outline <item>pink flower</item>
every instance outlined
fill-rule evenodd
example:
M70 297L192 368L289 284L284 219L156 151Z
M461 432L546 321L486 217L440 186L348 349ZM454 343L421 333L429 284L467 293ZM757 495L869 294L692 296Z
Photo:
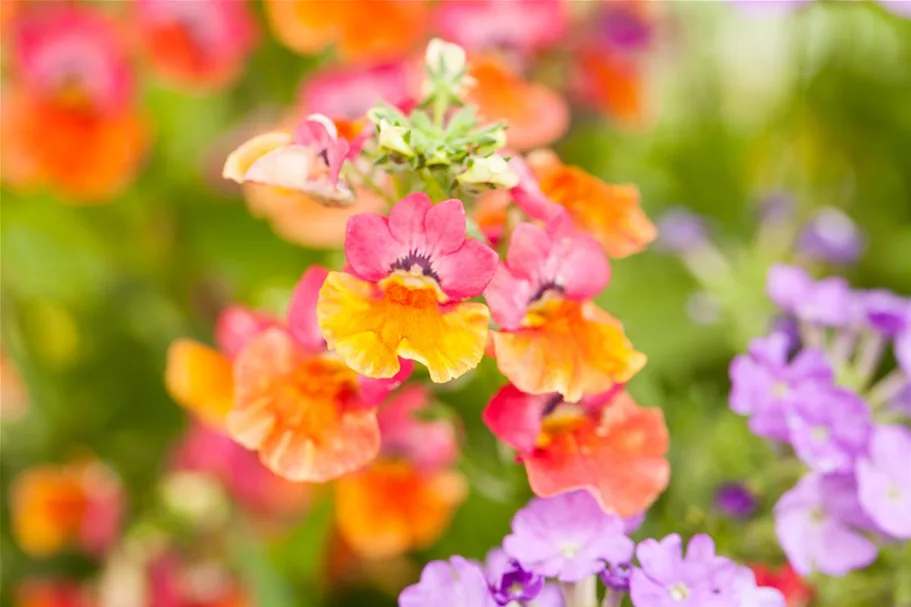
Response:
M523 158L519 155L515 155L509 161L509 169L520 178L518 184L510 190L510 194L517 205L532 219L546 221L550 221L566 213L565 208L555 203L543 193L536 178Z
M561 39L565 32L568 22L568 6L561 0L445 0L437 6L436 21L443 37L472 51L507 48L522 53L529 53L547 48Z
M420 469L428 472L444 468L455 463L458 457L458 445L454 425L449 420L419 420L417 414L426 409L430 402L430 395L427 389L421 386L414 385L403 388L391 396L382 407L378 416L381 431L383 455L387 457L405 457Z
M369 109L381 101L400 108L407 107L414 103L414 97L420 85L420 73L405 61L370 66L329 67L307 78L301 87L299 96L301 105L306 112L315 112L347 119L355 119L364 116Z

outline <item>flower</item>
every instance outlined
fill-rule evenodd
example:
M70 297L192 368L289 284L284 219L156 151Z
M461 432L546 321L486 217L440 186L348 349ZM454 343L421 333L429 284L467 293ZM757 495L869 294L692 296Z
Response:
M541 228L529 223L520 224L513 230L505 263L500 264L484 295L501 330L492 334L499 370L521 390L533 394L559 392L567 401L576 401L584 396L602 393L627 380L645 364L645 356L633 350L617 321L588 300L602 290L609 280L609 264L592 237L574 231L566 218L561 216Z
M805 607L809 605L814 595L813 588L798 575L790 565L786 564L775 570L761 565L750 565L754 573L757 585L775 588L782 593L786 601L787 607Z
M757 506L757 502L756 498L753 494L745 485L738 483L727 483L722 485L716 490L715 497L715 503L717 508L726 516L739 519L748 518L755 513Z
M419 582L404 589L399 597L399 607L425 607L430 604L439 607L496 607L488 586L483 570L479 564L455 555L447 561L432 561L424 567Z
M560 0L516 0L508 2L497 0L443 0L435 8L435 21L444 37L472 51L506 49L526 54L552 46L562 38L568 24L567 6ZM511 24L503 28L502 24Z
M803 321L824 326L840 327L850 322L853 318L853 300L851 290L847 282L843 278L833 277L814 282L802 268L777 263L769 269L767 281L767 295L781 309L792 314Z
M865 243L861 232L848 215L833 207L824 207L815 213L804 225L798 237L797 246L798 252L815 261L844 265L855 263L865 249Z
M485 562L486 574L494 601L501 606L506 606L515 601L522 605L526 605L540 595L545 585L544 577L533 571L523 569L517 560L510 558L502 549L498 548L489 552Z
M576 582L600 572L604 567L604 562L617 563L627 562L632 558L634 543L624 535L622 520L615 515L606 514L589 492L580 490L566 493L549 499L535 498L526 506L517 512L512 522L512 533L503 540L504 551L525 569L547 577L555 577L564 582Z
M609 185L576 167L563 165L552 151L538 151L529 155L526 159L538 183L541 192L552 202L564 208L577 228L595 238L611 258L620 258L639 252L656 237L656 229L639 207L639 192L634 185ZM518 197L515 201L534 219L549 220L550 216L541 216L539 207L524 206Z
M640 565L633 571L630 582L630 596L635 607L676 607L680 605L697 607L729 607L734 604L734 591L731 586L737 571L737 566L727 559L716 555L713 540L705 534L693 536L688 544L685 557L682 551L682 542L679 535L673 534L660 540L648 539L640 543L635 551Z
M47 464L26 469L15 478L10 488L11 524L13 535L22 550L33 557L48 557L74 543L90 554L100 556L107 552L117 540L124 507L124 494L119 479L99 461L89 460L59 466Z
M698 248L707 242L708 233L704 218L682 207L676 207L666 212L658 222L658 246L664 250L677 254L683 254Z
M615 391L584 399L578 404L564 403L558 394L530 396L510 385L500 390L489 403L483 414L484 422L498 438L518 450L525 466L531 488L540 497L551 497L577 489L588 489L605 511L631 517L645 510L667 486L670 470L665 455L668 444L667 430L660 409L642 409L627 394Z
M403 60L376 65L364 66L328 67L318 71L308 77L303 83L299 93L300 106L308 112L317 113L354 120L365 116L370 109L381 102L400 108L412 105L415 101L417 87L415 81L414 69Z
M786 414L791 444L799 458L813 470L824 473L837 472L849 472L853 470L855 460L866 451L872 427L872 422L869 409L865 401L854 393L844 389L823 385L811 385L799 389L794 395Z
M753 571L747 567L738 567L731 586L734 599L739 607L786 607L785 598L781 591L775 588L759 586Z
M435 37L429 41L425 53L425 66L428 72L448 80L459 78L466 69L467 59L465 51L461 46Z
M508 124L507 145L515 150L526 150L549 144L563 136L569 128L569 110L566 101L556 92L538 83L524 81L498 57L472 57L469 73L475 82L467 91L467 103L477 105L479 114L485 122L503 121Z
M138 31L147 60L162 77L178 85L193 88L219 89L229 85L239 77L256 42L256 23L245 0L216 0L205 2L176 2L169 0L140 0L136 3Z
M485 184L497 188L503 188L508 189L516 186L518 182L518 176L511 171L505 159L497 153L487 157L476 157L471 159L467 169L456 177L457 181L464 184Z
M899 367L907 374L911 377L911 310L907 315L907 321L904 331L896 337L893 345L895 354Z
M858 295L864 316L865 324L875 331L885 336L894 337L899 334L907 327L911 327L911 300L897 295L888 290L878 289L880 290L862 291Z
M347 139L339 137L336 125L324 115L312 114L301 122L293 134L277 131L257 136L243 144L228 156L223 171L223 176L239 183L253 183L269 185L303 193L322 203L331 205L350 204L354 199L354 194L348 184L340 177L343 162L358 152Z
M766 337L754 339L750 344L748 353L738 356L732 361L729 372L732 385L730 404L733 411L741 415L750 416L749 424L752 431L760 436L786 442L790 436L786 420L786 415L794 399L795 392L803 385L830 384L833 380L832 371L823 353L814 349L804 349L792 360L788 360L788 337L780 332Z
M876 545L860 533L862 529L875 528L871 520L865 515L857 498L857 487L851 475L831 475L827 476L811 473L781 497L774 510L777 537L791 565L797 573L807 576L816 571L833 576L841 576L855 569L864 568L875 560L877 553Z
M857 466L858 497L865 511L882 530L893 536L905 539L911 538L911 472L905 459L911 451L911 431L901 426L885 425L876 428L873 434L868 454L859 460Z
M444 468L455 463L459 454L456 430L451 421L444 419L423 419L419 416L425 412L430 403L431 396L425 388L417 385L411 385L399 389L384 402L378 417L382 438L382 448L384 455L391 458L406 459L416 465L419 469L431 471Z
M461 201L453 199L433 205L425 193L414 193L399 201L386 218L376 214L360 214L349 219L344 251L353 274L331 272L320 293L317 311L320 327L330 349L336 352L351 368L369 377L388 378L399 372L399 357L420 362L426 366L433 382L445 382L460 376L476 366L483 356L487 335L489 312L484 304L461 301L480 294L489 283L496 268L497 253L482 243L465 237L465 209Z
M572 64L571 83L574 94L581 102L610 117L619 124L625 126L635 126L642 122L644 113L644 92L645 72L640 58L635 55L609 48L602 41L584 41L575 48Z
M607 563L605 568L599 575L602 582L606 587L612 590L622 592L628 592L630 588L630 580L633 569L631 563L623 563L613 564Z

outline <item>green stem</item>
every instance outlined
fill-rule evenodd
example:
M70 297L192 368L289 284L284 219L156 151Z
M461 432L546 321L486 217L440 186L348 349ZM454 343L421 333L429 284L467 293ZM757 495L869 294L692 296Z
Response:
M350 162L346 164L346 170L356 176L357 180L379 195L390 204L395 204L396 198L391 194L377 184L371 177L361 170L353 163Z
M430 171L426 169L418 171L418 173L427 190L427 193L434 202L439 202L449 197L448 193Z

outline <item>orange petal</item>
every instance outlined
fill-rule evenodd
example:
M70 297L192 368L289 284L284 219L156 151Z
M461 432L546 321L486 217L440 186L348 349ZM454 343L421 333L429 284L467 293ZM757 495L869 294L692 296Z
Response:
M284 330L272 328L260 334L245 347L235 361L236 398L234 408L227 418L227 427L233 438L249 448L259 451L262 462L276 474L293 481L324 482L360 468L376 457L380 446L380 436L375 409L362 407L345 409L357 392L357 375L341 362L324 356L308 356Z
M87 505L86 497L78 474L66 467L40 466L25 470L15 478L10 489L11 526L14 537L24 552L35 557L49 556L62 548L78 534Z
M436 541L448 526L456 508L465 499L467 488L465 479L458 473L451 470L425 475L408 463L399 461L379 461L361 473L339 479L336 488L336 511L340 534L357 553L370 558L390 557L415 549L427 547Z
M668 446L668 433L661 410L656 408L643 408L636 404L628 394L622 392L604 410L599 423L587 419L582 423L553 433L548 444L524 459L530 486L537 496L549 497L580 488L590 490L605 511L614 512L625 517L640 513L649 507L666 487L669 480L670 468L665 456Z
M495 332L493 336L498 368L520 391L532 394L559 392L568 402L576 402L584 396L606 392L619 383L624 383L643 367L646 359L644 355L634 350L617 321L593 304L584 304L573 301L562 300L545 303L538 311L527 314L530 326L509 332Z
M465 302L443 305L438 304L438 288L410 285L393 274L382 289L348 274L331 271L321 291L317 311L320 327L330 349L335 351L357 372L372 378L392 378L399 370L399 357L420 362L427 367L432 381L442 383L460 376L477 366L483 356L487 335L489 311L484 304Z
M341 24L345 17L345 12L352 9L346 3L328 2L324 0L265 0L265 10L268 21L278 40L291 49L302 54L311 54L319 52L334 42L341 32Z
M231 362L223 355L214 349L189 339L179 339L172 343L168 350L165 374L165 385L172 398L207 423L216 427L223 427L225 415L232 409L234 386Z
M424 36L430 19L428 3L420 0L349 0L342 13L341 35L338 41L339 54L352 61L363 61L376 62L399 58L416 49L417 45L425 40Z

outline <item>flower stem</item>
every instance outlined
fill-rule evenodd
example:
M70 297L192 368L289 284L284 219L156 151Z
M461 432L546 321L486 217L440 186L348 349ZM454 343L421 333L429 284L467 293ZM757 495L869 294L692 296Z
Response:
M624 596L624 592L608 588L605 596L601 605L601 607L620 607L622 604Z
M356 181L365 185L370 189L382 197L386 201L393 205L396 201L395 197L377 184L371 177L357 167L353 162L348 162L345 169L357 177Z
M429 170L423 169L418 172L427 190L427 193L434 202L439 202L449 197L448 194L444 188Z
M564 597L565 607L597 607L597 591L596 576L591 576L578 582L561 584Z

